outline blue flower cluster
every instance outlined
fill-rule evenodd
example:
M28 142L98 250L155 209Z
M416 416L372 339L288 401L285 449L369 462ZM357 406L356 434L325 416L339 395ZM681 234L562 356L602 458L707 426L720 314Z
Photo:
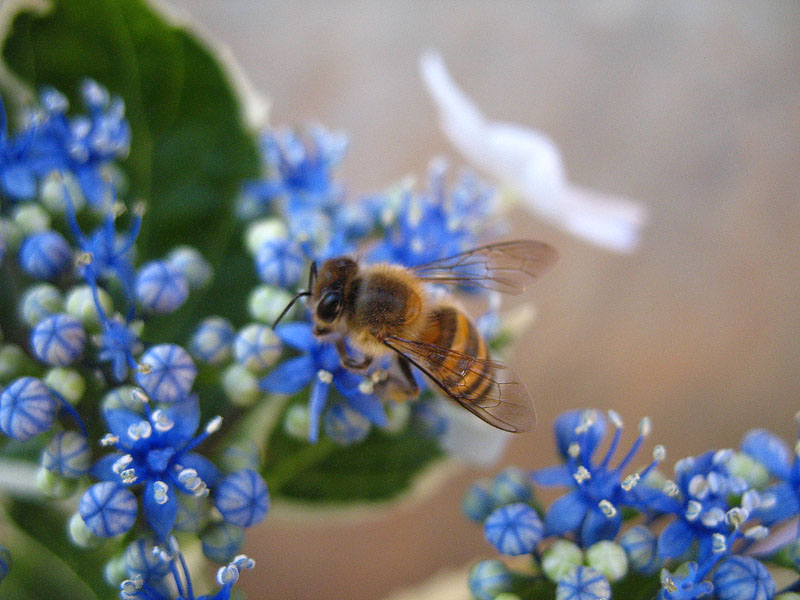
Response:
M447 169L443 160L432 163L428 188L418 192L407 181L377 195L348 199L343 186L335 178L335 168L343 159L347 145L345 137L316 126L301 133L284 128L266 133L262 140L265 178L245 185L239 206L240 215L248 222L246 242L262 285L254 290L250 309L254 318L270 325L292 297L285 292L305 284L303 274L309 264L358 250L367 262L383 261L410 266L453 255L479 245L480 236L496 231L494 192L471 174L463 173L451 186L447 186ZM242 360L230 373L244 376L260 375L259 388L272 394L293 395L308 389L308 406L301 408L296 405L286 412L285 429L292 434L317 442L321 425L328 436L340 444L350 444L362 440L373 426L388 426L384 401L374 394L374 383L381 378L385 364L377 364L367 375L358 375L342 367L334 345L313 338L309 313L296 311L288 316L300 319L275 328L281 347L292 353L270 372L264 373L267 363L242 373ZM194 339L195 357L226 361L223 340L230 339L231 329L217 320L200 326ZM243 385L234 386L230 396L243 395ZM414 403L423 414L428 407L423 403ZM492 316L496 317L496 304L492 304ZM249 389L244 396L256 397Z
M555 437L562 464L528 473L512 467L490 480L474 482L464 497L462 508L470 519L483 523L486 539L502 554L513 556L527 554L533 557L534 569L515 573L503 561L489 560L478 563L469 574L469 586L476 599L537 597L546 590L560 599L611 599L618 584L624 588L628 575L636 574L641 593L655 595L661 600L740 599L771 600L779 592L767 566L792 561L800 544L800 531L796 526L775 536L770 533L800 515L798 476L800 472L799 440L792 451L783 441L765 429L746 433L739 450L717 450L676 462L674 479L667 479L657 468L666 456L663 447L655 446L651 463L636 471L626 470L651 430L648 418L639 423L639 433L629 450L614 465L623 427L620 416L609 410L608 418L594 410L564 412L554 423ZM535 499L533 485L567 487L567 492L542 511ZM615 430L602 457L595 454L605 439L609 421ZM755 543L769 537L760 553L750 554ZM792 593L800 589L799 577L783 591Z
M87 115L68 116L67 98L52 89L43 91L38 108L27 113L22 131L10 135L0 101L0 260L4 269L3 294L18 298L18 323L3 323L8 337L0 349L0 434L41 449L40 488L51 496L67 496L81 490L77 513L69 523L73 543L89 547L99 538L130 536L120 598L172 598L171 585L184 600L195 599L185 561L172 534L176 531L197 534L209 559L229 564L218 572L219 592L202 598L228 599L241 569L253 566L247 557L237 557L246 528L263 521L269 508L269 492L260 474L242 461L224 461L221 467L199 453L206 438L221 429L222 417L214 417L202 429L199 397L191 392L198 369L188 350L174 343L146 344L141 338L142 327L152 316L173 313L185 303L190 292L207 285L212 274L209 264L192 248L179 246L162 259L136 266L136 243L142 224L143 204L129 209L117 196L116 160L125 159L131 139L122 101L91 80L82 89ZM236 340L237 359L265 367L278 358L280 343L268 328L242 332ZM99 406L108 433L99 440L90 438L91 410ZM227 347L234 337L225 329L216 331L218 347ZM10 566L9 553L0 547L0 580ZM191 347L209 348L206 338ZM96 457L98 447L111 451Z

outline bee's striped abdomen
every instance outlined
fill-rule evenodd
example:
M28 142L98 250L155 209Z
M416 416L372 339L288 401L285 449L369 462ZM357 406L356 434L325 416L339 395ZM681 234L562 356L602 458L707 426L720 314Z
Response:
M430 366L438 376L451 395L473 401L480 400L490 389L492 382L492 367L489 361L488 349L483 339L470 319L461 311L451 306L439 306L429 316L429 326L426 330L423 341L454 352L448 355L444 353L436 354L428 357Z

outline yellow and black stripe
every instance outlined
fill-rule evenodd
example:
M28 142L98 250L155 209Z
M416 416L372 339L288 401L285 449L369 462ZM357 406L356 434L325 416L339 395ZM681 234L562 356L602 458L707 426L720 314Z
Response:
M431 375L440 382L448 394L460 400L476 403L489 394L492 388L493 366L489 356L487 345L473 323L463 312L452 306L439 306L429 316L429 321L420 341L428 343L441 349L441 352L431 351L426 358Z

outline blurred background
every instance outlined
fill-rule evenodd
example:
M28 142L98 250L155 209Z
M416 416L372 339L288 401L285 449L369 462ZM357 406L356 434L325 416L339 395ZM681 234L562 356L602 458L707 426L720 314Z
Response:
M604 2L262 2L258 0L168 0L231 51L256 89L271 97L273 124L301 124L313 120L350 134L351 151L340 173L352 194L373 192L410 173L424 179L429 159L441 153L462 164L438 129L435 111L418 75L417 59L423 49L438 47L458 84L493 118L541 129L559 144L574 183L639 199L651 214L638 252L618 256L581 242L524 214L515 219L515 234L551 241L563 253L560 265L525 298L536 302L538 318L512 362L535 398L540 422L535 432L515 437L502 462L538 469L556 460L550 427L556 415L565 409L589 406L617 410L629 425L629 444L637 421L646 414L653 418L652 442L666 445L668 474L675 460L713 448L736 446L747 428L768 427L790 441L797 433L791 418L798 409L800 338L800 208L796 183L800 152L800 6L794 3L608 1ZM246 551L259 562L259 576L241 580L252 598L378 599L494 553L478 528L460 515L459 501L470 480L498 472L448 466L428 475L424 489L410 501L338 512L305 511L277 506L259 530L249 534ZM450 597L466 597L465 579L457 577ZM425 597L445 596L428 588Z

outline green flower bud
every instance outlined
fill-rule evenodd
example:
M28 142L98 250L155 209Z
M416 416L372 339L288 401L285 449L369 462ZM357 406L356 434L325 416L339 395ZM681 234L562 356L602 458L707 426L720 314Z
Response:
M81 548L88 549L98 547L103 541L94 535L88 528L79 513L74 513L70 519L68 525L68 533L73 544Z
M0 381L7 381L21 374L29 361L23 350L18 346L14 344L5 344L0 349Z
M576 544L570 541L562 539L557 539L553 543L543 554L542 559L542 569L546 576L553 582L557 582L567 574L572 569L583 564L583 552Z
M44 283L29 287L24 293L19 304L19 310L22 320L32 328L45 318L53 314L62 312L64 305L62 294L57 288L49 284Z
M628 570L628 561L627 556L621 545L605 540L595 543L586 550L586 564L605 576L612 583L620 579L625 576Z
M728 464L728 469L733 476L741 477L751 488L762 489L768 484L770 477L769 473L763 465L745 453L739 452L735 452Z
M223 388L230 401L235 405L244 407L249 406L256 402L260 396L261 392L258 385L258 377L241 364L233 364L226 368L223 373L222 380Z
M285 432L291 437L304 441L308 439L310 423L310 413L306 404L295 404L289 407L284 418L283 427Z
M79 480L66 478L54 472L44 468L40 468L37 473L37 486L41 489L44 494L53 498L66 498L70 496L77 490Z
M18 247L24 236L22 231L18 224L9 219L0 218L0 238L4 239L6 243L6 247L7 251Z
M387 402L385 406L387 417L387 424L382 428L389 433L399 433L404 430L410 419L411 415L411 408L409 402Z
M57 173L53 172L44 179L40 186L39 197L46 208L52 213L57 214L62 214L66 212L67 200L64 187L66 186L69 198L76 213L80 212L85 205L85 198L78 182L70 173Z
M252 223L247 229L245 233L245 246L251 254L255 255L264 242L272 239L285 238L288 234L287 227L280 219L274 218L267 218Z
M253 290L250 295L248 301L249 312L252 317L257 320L271 325L278 317L292 299L292 295L282 289L276 287L265 285L261 285Z
M13 216L14 223L19 227L24 236L50 229L51 221L50 215L37 202L26 202L28 203L19 204L14 211Z
M44 383L59 393L69 402L74 405L82 398L86 388L86 382L79 372L73 369L57 367L48 371L44 378Z
M101 323L94 300L93 294L91 288L87 285L73 287L67 294L66 301L66 309L67 313L77 318L86 327L94 330L99 329ZM100 304L106 316L110 318L114 309L112 298L102 288L98 288L97 291Z
M127 574L124 554L121 554L114 557L105 564L104 571L104 577L107 583L116 588L121 582L127 578Z
M136 412L142 412L143 406L141 398L147 396L140 388L128 385L124 385L113 389L106 393L103 397L101 403L104 410L119 409L124 409Z

